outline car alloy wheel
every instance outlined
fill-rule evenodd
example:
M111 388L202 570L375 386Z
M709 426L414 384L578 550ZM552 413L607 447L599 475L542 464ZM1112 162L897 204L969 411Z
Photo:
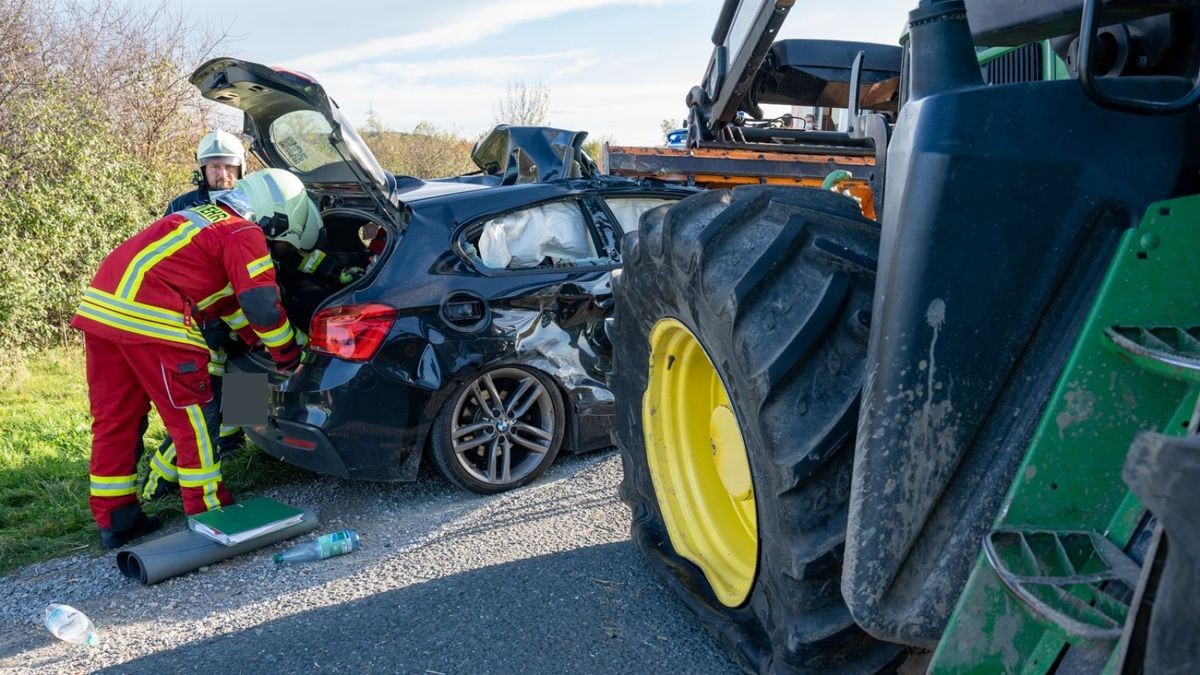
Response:
M503 491L530 482L543 472L555 458L563 437L563 406L555 386L539 374L518 367L500 367L482 373L462 387L440 417L434 444L435 465L451 481L477 492L490 493Z

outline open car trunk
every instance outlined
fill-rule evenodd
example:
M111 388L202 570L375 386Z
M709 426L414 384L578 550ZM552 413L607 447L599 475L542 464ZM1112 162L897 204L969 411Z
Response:
M290 171L302 180L323 215L324 227L316 249L333 262L332 269L362 269L365 273L347 284L332 276L301 271L299 253L276 256L278 282L290 323L307 334L313 316L327 300L370 277L370 269L383 257L384 243L399 239L402 221L395 177L383 170L364 142L317 81L303 74L231 58L215 58L198 67L190 79L204 97L236 108L244 112L244 133L252 150L265 166ZM246 355L259 365L253 370L274 369L264 355ZM238 363L249 365L240 357Z
M282 264L277 267L277 276L285 309L290 322L299 330L308 333L313 315L331 297L349 289L363 280L381 257L370 250L370 243L374 237L386 236L377 216L366 210L342 207L329 209L322 212L325 227L319 247L326 259L335 261L335 269L356 269L364 272L350 283L342 283L339 279L301 272L296 264Z
M381 207L388 202L396 180L383 170L372 153L324 90L315 80L301 73L224 57L210 60L195 70L190 79L204 97L242 110L245 115L244 135L249 139L252 151L269 167L284 169L296 174L310 189L332 189L368 197Z

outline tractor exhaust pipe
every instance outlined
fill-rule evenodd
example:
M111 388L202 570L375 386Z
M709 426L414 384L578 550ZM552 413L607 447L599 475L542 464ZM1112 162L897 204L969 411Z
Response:
M921 0L919 6L909 13L909 33L911 56L909 99L914 100L959 89L983 85L983 81L977 60L963 0Z

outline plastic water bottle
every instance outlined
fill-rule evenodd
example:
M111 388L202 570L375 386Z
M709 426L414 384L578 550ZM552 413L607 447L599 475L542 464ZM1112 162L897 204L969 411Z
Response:
M358 533L352 529L347 529L318 537L317 539L294 547L273 557L275 563L289 563L321 560L355 551L360 547L360 541Z
M70 606L58 604L52 604L45 608L43 625L57 638L71 644L94 646L99 645L100 639L91 620L83 613Z

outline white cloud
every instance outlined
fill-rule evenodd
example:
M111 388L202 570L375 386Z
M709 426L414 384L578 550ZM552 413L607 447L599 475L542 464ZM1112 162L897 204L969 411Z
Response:
M368 109L373 109L389 127L408 130L423 119L470 138L490 128L495 107L509 81L541 82L550 87L550 123L560 127L587 130L595 137L609 135L624 144L661 144L660 120L681 120L686 113L683 97L701 78L713 46L707 40L719 3L713 1L681 10L680 20L662 24L631 20L618 48L607 40L586 38L573 41L581 48L489 57L477 44L505 32L505 43L535 50L541 45L527 37L543 28L521 25L574 13L554 28L568 31L591 18L584 10L606 6L667 5L674 0L502 0L484 5L460 5L453 14L440 13L437 28L418 22L407 35L363 41L356 46L316 53L287 64L314 74L353 122L363 123ZM779 37L850 39L894 43L910 3L849 0L831 7L798 2ZM697 12L711 14L701 19Z
M473 138L491 127L495 104L504 93L506 79L474 81L471 85L441 82L434 78L390 80L369 69L353 69L324 78L323 82L352 121L362 124L367 108L373 109L389 127L406 131L422 121L429 121L463 136ZM683 100L692 79L682 77L633 82L605 80L551 86L549 121L554 126L588 131L593 137L610 136L624 144L656 144L661 142L659 121L664 118L682 118L686 112Z
M498 0L472 8L458 19L411 33L374 39L352 47L329 50L304 56L296 60L296 67L310 72L328 70L356 63L409 52L467 45L504 32L519 25L581 11L614 6L659 6L676 3L680 0Z
M537 76L530 77L530 73L543 72L551 76L561 73L571 73L587 67L597 61L592 50L580 49L555 52L491 57L470 57L441 59L434 61L391 61L366 63L329 72L324 78L336 77L359 79L360 86L378 86L388 82L390 87L397 84L431 80L458 85L464 83L514 79L537 80Z

